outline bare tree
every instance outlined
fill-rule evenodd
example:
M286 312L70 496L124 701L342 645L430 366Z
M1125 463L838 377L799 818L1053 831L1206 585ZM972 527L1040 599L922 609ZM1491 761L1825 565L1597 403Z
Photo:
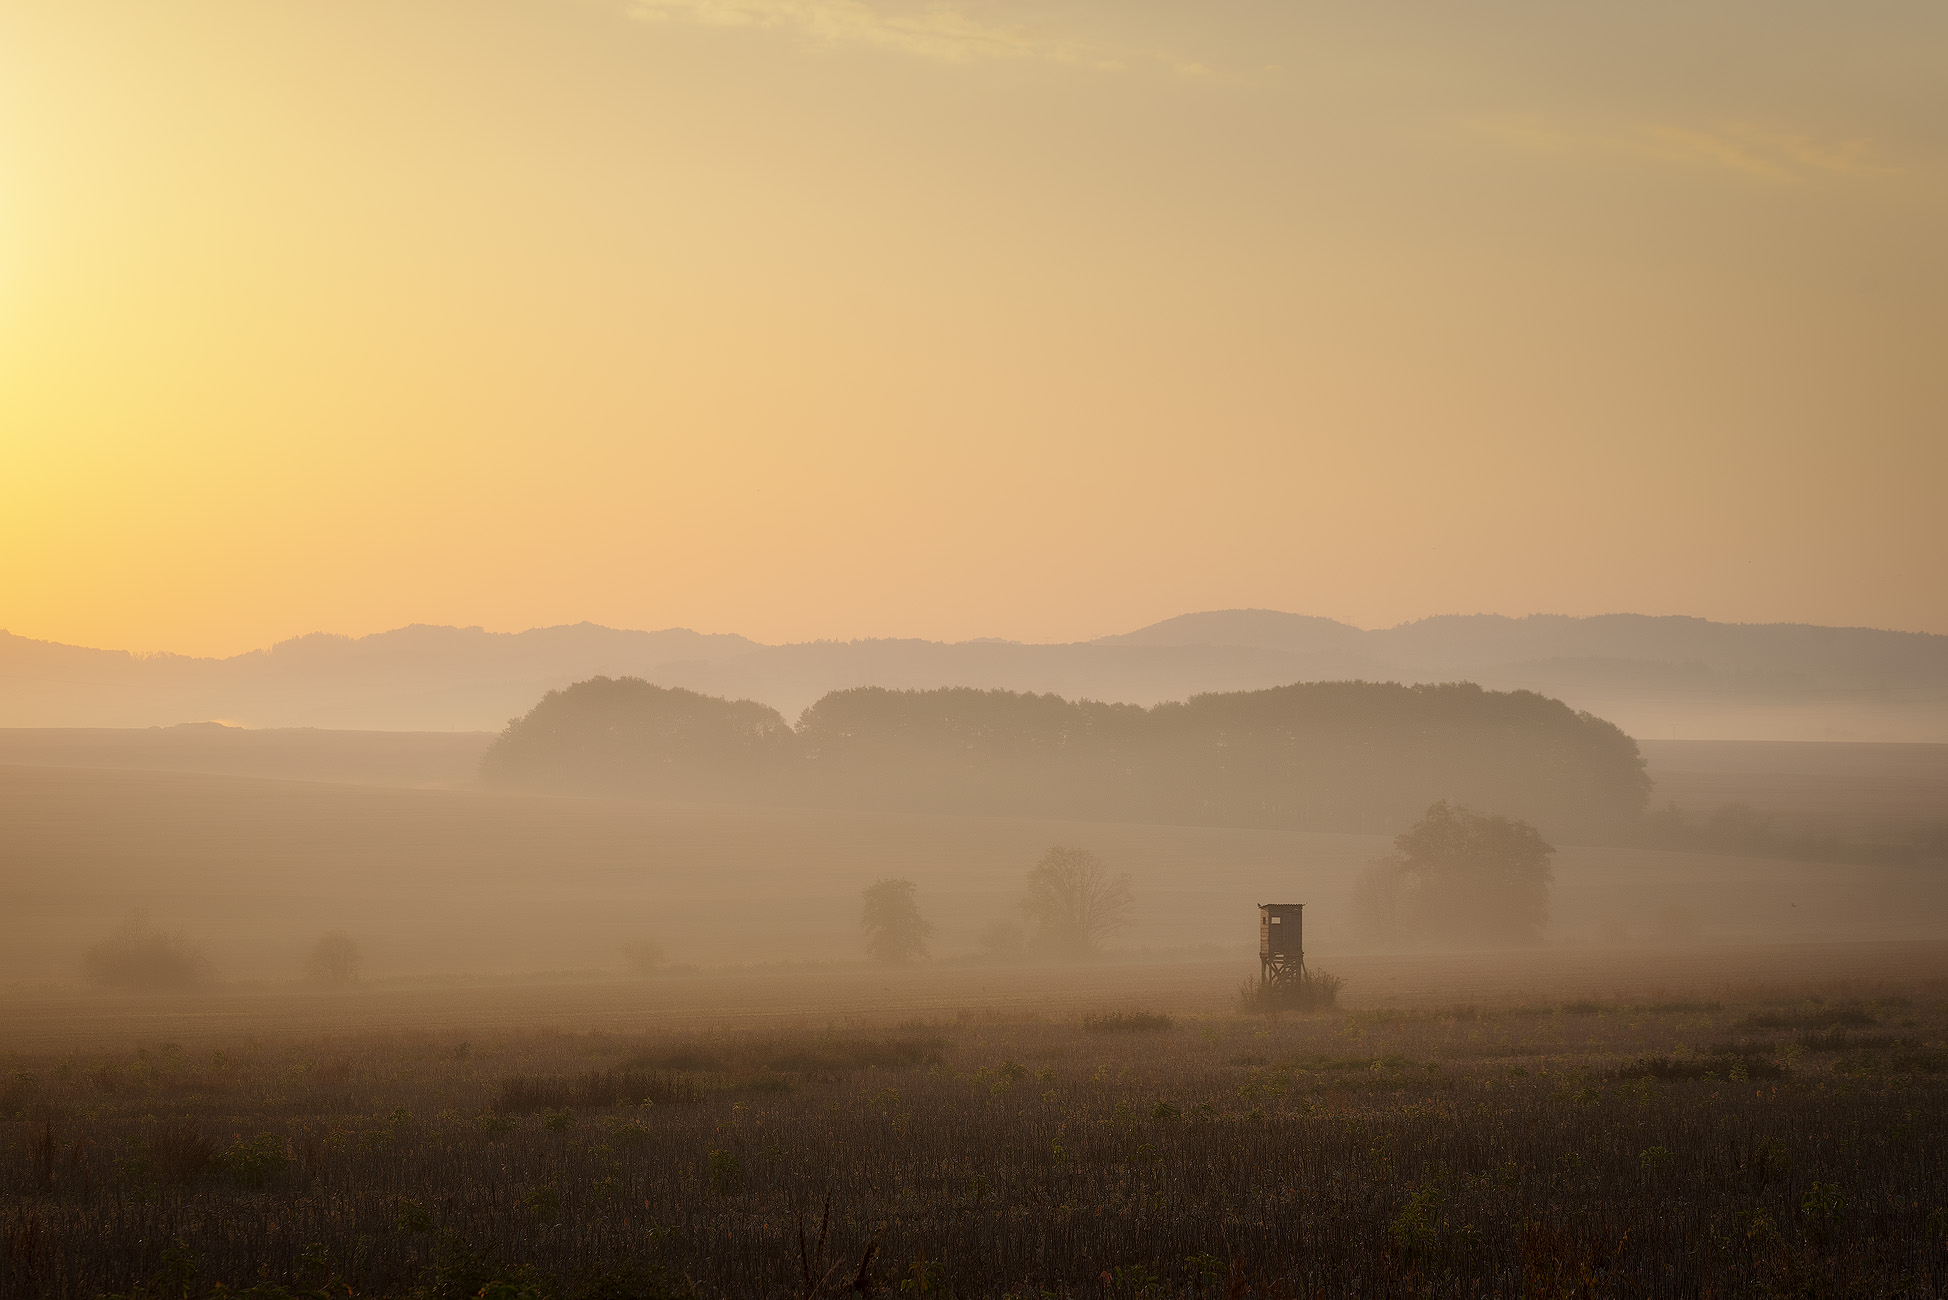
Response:
M867 950L874 960L892 964L902 964L927 958L926 939L934 927L922 917L915 902L915 883L905 879L883 879L865 889L863 896L862 926L865 930Z
M1112 875L1108 866L1090 850L1056 846L1047 851L1028 875L1028 893L1021 909L1035 924L1034 946L1048 952L1069 955L1085 955L1098 951L1105 940L1127 925L1133 906L1133 893L1128 872Z

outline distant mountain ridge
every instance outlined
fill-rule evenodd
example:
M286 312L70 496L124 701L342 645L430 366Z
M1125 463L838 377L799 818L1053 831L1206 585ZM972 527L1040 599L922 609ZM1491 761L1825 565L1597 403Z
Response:
M0 631L0 726L141 727L220 718L256 727L287 726L389 730L493 730L525 711L547 690L595 675L642 675L759 649L746 637L671 629L653 632L620 630L584 623L511 633L415 624L359 638L322 633L300 636L261 650L221 659L87 649L31 640Z
M1727 624L1680 616L1448 615L1370 631L1322 618L1261 609L1185 614L1127 633L1067 644L876 639L767 645L734 634L619 630L586 623L509 633L416 625L359 638L316 633L224 660L89 649L0 634L0 726L140 727L221 718L256 727L295 726L390 730L497 730L552 689L597 676L627 677L768 704L791 718L829 691L865 686L996 688L1147 705L1206 692L1261 689L1305 680L1474 681L1493 690L1531 689L1615 722L1632 735L1654 738L1948 740L1948 636L1793 624Z

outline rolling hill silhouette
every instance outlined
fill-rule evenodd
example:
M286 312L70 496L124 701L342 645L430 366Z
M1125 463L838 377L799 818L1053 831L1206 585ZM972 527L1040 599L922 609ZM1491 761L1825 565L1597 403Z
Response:
M880 639L765 645L734 635L618 630L587 623L510 633L417 625L360 638L315 634L224 660L89 649L0 634L0 727L144 727L220 718L250 726L406 730L497 730L551 690L596 676L627 676L770 705L791 718L830 691L866 686L912 689L965 686L1144 704L1307 681L1476 682L1493 690L1531 689L1615 722L1633 736L1948 741L1948 637L1859 628L1726 624L1688 617L1442 616L1370 631L1322 618L1260 609L1188 614L1123 634L1068 644Z

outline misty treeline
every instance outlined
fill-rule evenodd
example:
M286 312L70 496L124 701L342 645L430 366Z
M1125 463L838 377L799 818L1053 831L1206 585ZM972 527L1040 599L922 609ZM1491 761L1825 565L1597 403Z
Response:
M551 693L498 737L483 760L481 778L488 786L680 800L795 802L872 809L1364 832L1395 831L1442 797L1522 818L1557 836L1609 836L1636 824L1648 799L1649 781L1635 742L1612 724L1532 692L1494 692L1470 684L1304 683L1265 690L1203 695L1146 708L997 690L860 688L828 693L792 724L765 704L720 699L630 678L597 678Z
M1691 813L1672 803L1644 814L1637 838L1648 847L1818 862L1905 865L1948 861L1948 821L1894 831L1891 835L1868 839L1789 832L1774 825L1772 815L1745 804L1729 801L1706 813Z
M81 972L90 983L105 990L149 992L190 990L216 982L215 968L201 947L179 931L168 931L155 924L144 910L133 911L105 937L89 947L82 957ZM305 982L325 988L342 989L359 984L363 956L353 939L341 930L322 935L303 958L301 969Z

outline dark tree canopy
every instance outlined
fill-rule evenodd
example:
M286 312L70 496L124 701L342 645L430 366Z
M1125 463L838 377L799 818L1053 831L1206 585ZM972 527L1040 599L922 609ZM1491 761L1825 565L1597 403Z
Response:
M1393 832L1439 798L1497 810L1563 836L1610 836L1638 822L1649 787L1636 744L1612 724L1532 692L1492 692L1471 684L1420 686L1358 682L1304 683L1267 690L1205 695L1151 707L962 688L913 691L861 688L830 693L805 711L794 729L765 705L721 700L632 680L595 679L551 694L499 738L482 767L488 783L544 789L625 792L645 797L816 803L836 807L1372 832Z

